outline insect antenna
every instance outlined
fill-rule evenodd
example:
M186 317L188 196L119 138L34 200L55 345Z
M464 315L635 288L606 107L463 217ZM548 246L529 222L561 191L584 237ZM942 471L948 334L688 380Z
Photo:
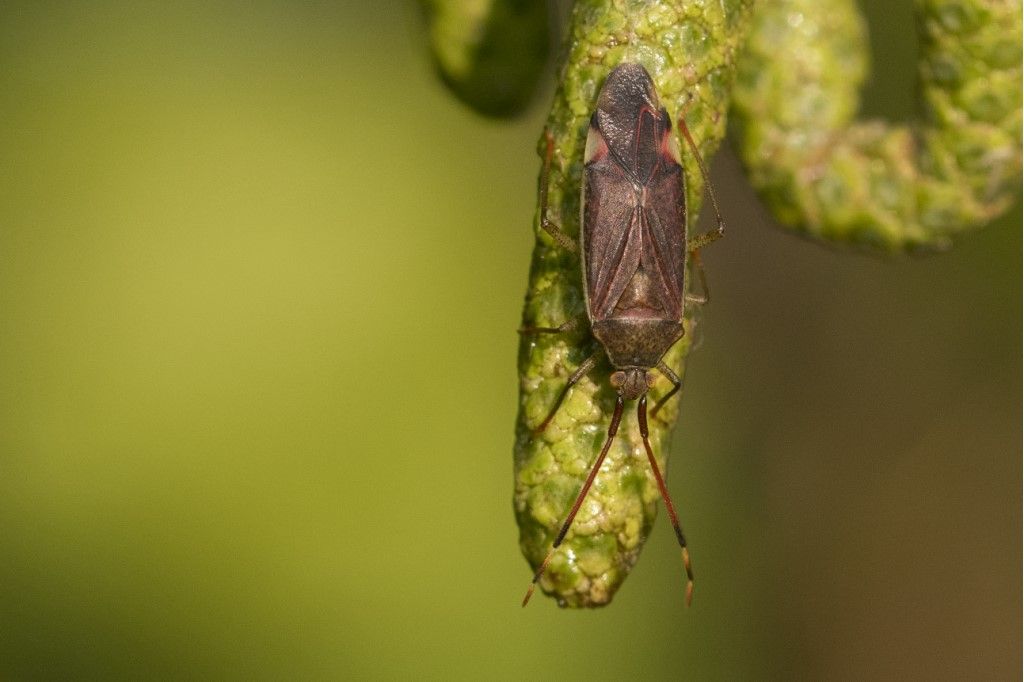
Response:
M553 544L547 555L535 573L521 605L526 606L533 594L538 582L543 575L551 558L564 539L588 492L591 487L616 435L621 420L623 409L623 397L618 395L605 443L574 503Z
M646 410L647 401L645 395L638 399L638 423L644 446L658 486L663 499L681 549L684 566L687 577L686 599L687 607L692 603L694 584L694 576L685 538L672 502L663 478L653 453L649 440Z

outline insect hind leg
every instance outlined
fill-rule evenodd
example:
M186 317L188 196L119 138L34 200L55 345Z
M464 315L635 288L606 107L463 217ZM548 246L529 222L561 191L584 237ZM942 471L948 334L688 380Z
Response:
M685 121L685 112L678 118L678 128L683 135L693 153L703 177L706 188L716 216L716 228L708 232L690 238L687 242L687 250L692 253L709 245L723 236L725 231L725 225L710 178L706 165L692 136Z
M578 248L575 242L562 230L560 226L551 221L548 216L548 188L551 162L554 149L554 139L550 130L545 130L546 142L545 157L540 179L539 199L540 207L540 217L541 227L561 246L571 252L576 253Z

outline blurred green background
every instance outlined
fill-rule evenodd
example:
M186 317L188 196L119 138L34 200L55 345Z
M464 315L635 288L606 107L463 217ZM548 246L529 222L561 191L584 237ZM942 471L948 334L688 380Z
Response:
M411 2L91 3L0 3L0 678L413 679L865 679L1007 679L1021 674L1021 209L941 255L893 262L823 248L776 231L727 151L713 165L730 235L705 255L715 302L704 310L704 346L691 357L669 481L683 514L699 580L694 606L686 611L675 540L662 517L634 573L609 608L588 612L561 611L548 599L518 608L531 573L519 553L511 508L516 336L530 253L538 161L534 151L552 87L549 82L526 116L509 123L480 119L450 97L431 69L419 8ZM913 114L914 41L909 7L872 3L875 61L886 66L867 91L867 112L902 119Z

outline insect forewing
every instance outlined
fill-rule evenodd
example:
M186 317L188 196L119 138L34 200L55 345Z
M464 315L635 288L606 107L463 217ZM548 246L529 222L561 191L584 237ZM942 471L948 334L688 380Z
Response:
M684 179L667 112L659 107L653 84L643 67L629 63L616 68L608 78L600 94L597 109L591 120L586 147L581 223L583 265L588 313L593 322L613 317L682 320L686 232Z
M584 190L583 239L583 264L590 319L603 319L611 315L630 278L639 265L640 253L639 247L640 213L634 184L611 155L606 153L603 157L597 158L587 166ZM600 135L592 127L590 135Z

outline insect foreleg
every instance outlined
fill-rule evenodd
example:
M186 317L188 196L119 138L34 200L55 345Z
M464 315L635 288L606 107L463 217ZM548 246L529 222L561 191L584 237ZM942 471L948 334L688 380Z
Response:
M522 335L544 333L561 333L572 332L579 328L584 318L579 317L571 319L556 327L547 327L525 326L521 327L518 331Z
M673 388L658 401L651 412L651 418L655 417L663 405L681 389L682 383L678 375L663 361L659 361L657 367L660 372L673 384Z
M554 406L547 416L540 425L533 430L534 435L540 434L545 430L552 420L571 389L578 381L592 369L600 356L601 351L597 350L583 362L569 378Z
M540 180L539 198L541 227L561 246L569 251L574 253L578 251L577 243L548 218L548 189L550 168L554 147L554 138L550 130L545 130L546 146L545 157Z

